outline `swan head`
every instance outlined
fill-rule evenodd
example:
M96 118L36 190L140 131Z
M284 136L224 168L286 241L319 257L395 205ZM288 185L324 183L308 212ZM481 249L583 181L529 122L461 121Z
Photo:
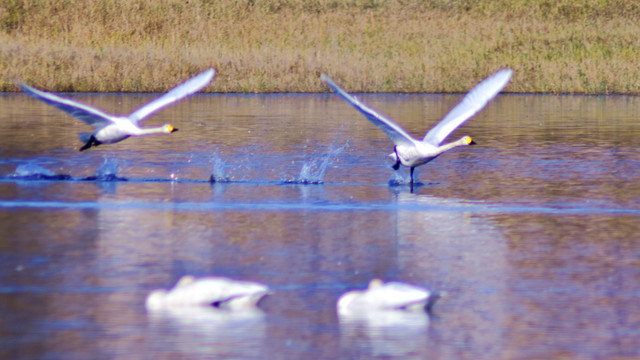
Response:
M173 127L172 125L168 124L167 124L163 126L162 129L165 133L172 133L178 131L178 129Z
M187 285L192 284L196 279L194 276L190 275L183 275L178 281L175 286L176 288Z
M381 279L375 278L369 281L368 289L373 289L381 287L383 285L383 281Z
M164 302L165 297L168 292L162 289L152 291L147 297L145 305L148 310L152 311L162 309Z
M476 142L469 136L465 136L461 139L464 145L476 145Z

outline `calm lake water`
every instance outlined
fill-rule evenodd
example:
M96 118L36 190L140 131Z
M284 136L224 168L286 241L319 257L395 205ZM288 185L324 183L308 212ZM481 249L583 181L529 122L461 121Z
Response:
M208 359L212 358L327 359L341 358L466 359L631 359L640 357L640 130L639 97L528 96L503 94L449 138L471 135L479 145L449 152L415 171L423 186L389 186L389 181L409 177L407 168L394 175L390 162L391 142L359 113L334 95L197 95L146 120L145 127L171 123L181 131L170 135L131 139L79 153L77 133L91 128L58 110L21 94L0 95L0 252L0 359ZM143 299L153 289L170 287L184 274L223 276L266 283L275 291L261 303L262 313L249 315L199 311L169 315L147 314ZM338 320L335 299L346 290L363 288L372 277L403 281L446 292L430 316L392 322ZM390 95L358 96L419 138L461 98L457 95ZM69 95L113 113L128 113L156 95L80 94Z

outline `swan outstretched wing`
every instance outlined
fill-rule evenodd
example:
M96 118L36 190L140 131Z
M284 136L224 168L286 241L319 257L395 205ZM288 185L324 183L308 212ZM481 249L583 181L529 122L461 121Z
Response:
M492 99L506 86L510 79L513 71L510 69L502 69L481 82L475 87L434 127L427 133L423 141L435 146L439 146L441 142L457 128L486 106L488 102Z
M56 95L35 89L25 84L20 84L20 87L28 94L33 97L57 108L67 113L72 116L77 118L90 125L97 127L101 127L112 123L113 116L106 113L100 110L79 102L60 97Z
M154 112L166 106L176 102L200 90L208 85L212 80L215 75L215 69L209 69L206 71L201 73L172 89L163 95L140 108L128 116L131 121L136 124Z
M326 84L346 101L359 111L370 121L376 126L386 133L388 137L392 140L395 145L408 145L413 146L415 140L401 128L390 120L381 115L372 109L363 104L353 96L349 94L329 78L326 74L322 74L321 78Z

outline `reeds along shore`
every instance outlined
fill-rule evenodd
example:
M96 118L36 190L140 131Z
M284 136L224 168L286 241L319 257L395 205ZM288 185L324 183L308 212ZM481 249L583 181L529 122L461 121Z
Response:
M608 1L602 0L432 0L100 0L78 1L41 0L5 0L0 3L0 91L18 91L17 82L22 81L50 91L161 92L209 67L218 69L218 77L206 92L325 92L330 90L317 78L323 71L338 80L351 92L463 92L499 68L508 66L516 72L507 92L543 93L640 94L640 4L633 0Z

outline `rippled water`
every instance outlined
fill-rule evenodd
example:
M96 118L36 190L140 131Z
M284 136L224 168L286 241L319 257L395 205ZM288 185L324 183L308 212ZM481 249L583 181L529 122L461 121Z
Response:
M635 120L640 97L531 96L502 95L452 136L472 135L479 146L453 150L415 172L423 185L414 188L387 185L396 176L386 155L393 150L388 138L351 107L331 95L197 95L146 120L146 127L170 122L181 130L171 135L132 139L80 153L76 133L89 127L53 108L19 94L0 95L0 270L0 358L82 359L87 358L374 358L635 358L640 356L640 181L640 121ZM267 283L275 291L261 303L262 314L231 314L205 310L159 315L146 313L143 300L151 289L169 287L184 274L224 276ZM346 290L365 287L371 277L409 282L445 292L432 317L337 320L334 301ZM396 120L413 135L420 136L460 99L454 95L360 95L361 99ZM115 113L130 112L153 95L85 94L73 97Z

